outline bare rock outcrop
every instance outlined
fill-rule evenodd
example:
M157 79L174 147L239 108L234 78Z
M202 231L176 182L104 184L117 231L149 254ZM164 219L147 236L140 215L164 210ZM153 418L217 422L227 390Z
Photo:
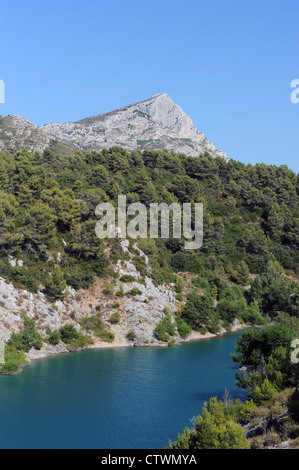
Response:
M227 158L226 154L216 149L214 145L206 139L202 132L197 131L192 121L174 101L165 93L160 95L155 95L147 100L118 109L107 113L94 116L74 123L56 124L45 125L40 128L46 135L50 135L59 140L83 150L99 150L117 145L123 147L129 151L149 149L160 150L166 149L192 156L198 156L206 151L215 157Z
M163 93L137 103L128 105L119 109L107 113L94 116L72 123L54 123L38 127L20 116L0 116L0 150L11 149L16 150L43 151L48 146L58 153L71 155L78 149L86 151L97 151L115 146L119 146L131 151L148 149L153 150L167 150L192 156L197 157L207 151L214 157L220 157L228 160L225 153L215 148L213 144L205 138L204 134L196 129L191 119L167 94Z
M72 288L67 287L68 294L66 300L51 303L41 291L36 294L15 287L0 277L0 340L7 342L10 338L12 333L20 333L23 328L25 315L35 320L36 328L45 340L48 336L48 330L58 330L65 324L73 324L76 329L92 337L93 343L87 347L135 346L162 345L163 343L156 338L154 331L159 322L164 318L163 308L167 307L170 312L175 313L177 301L171 288L164 286L156 286L150 277L142 278L131 259L127 261L121 260L114 267L119 276L114 283L114 292L111 296L105 292L106 279L97 279L94 285L88 290L81 290L76 293ZM96 314L100 310L105 327L113 333L115 340L111 343L105 342L89 331L83 330L81 320ZM31 349L26 355L29 361L59 353L67 352L68 348L62 342L55 346L45 342L42 349L38 350ZM119 324L111 324L109 320L112 313L116 311L114 305L119 298L119 305L117 309L121 315ZM151 270L147 256L139 249L140 256L144 258L147 268ZM127 239L121 242L123 251L129 253ZM128 340L127 333L132 330L136 334L133 342ZM23 261L10 258L11 265L20 265ZM121 282L122 276L131 276L130 282ZM116 294L120 288L124 294L118 298ZM107 281L113 283L112 279Z

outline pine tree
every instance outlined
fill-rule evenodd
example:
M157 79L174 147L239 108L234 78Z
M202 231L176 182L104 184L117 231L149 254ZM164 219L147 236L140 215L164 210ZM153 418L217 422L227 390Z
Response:
M235 279L237 283L244 286L248 284L249 280L250 272L248 267L244 261L243 260L238 264L235 275Z
M234 279L235 275L235 271L232 263L231 260L229 260L225 269L226 272L230 280Z
M36 204L31 206L24 216L24 224L23 228L24 242L26 246L30 245L37 249L42 251L56 243L56 229L55 225L56 219L52 209L46 204L38 202Z
M48 298L52 301L56 301L58 300L62 301L67 297L66 289L67 285L63 275L63 272L59 266L60 265L56 265L52 271L51 276L48 277L45 283L45 287Z

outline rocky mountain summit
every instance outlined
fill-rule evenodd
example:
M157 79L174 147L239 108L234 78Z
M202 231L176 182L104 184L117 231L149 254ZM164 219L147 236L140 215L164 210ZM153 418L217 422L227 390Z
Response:
M226 154L216 149L214 145L205 138L202 132L197 131L192 121L182 110L179 106L174 103L166 93L160 95L156 95L144 101L134 104L103 114L98 115L73 123L45 125L39 129L45 133L65 143L87 151L98 150L116 145L123 147L130 151L150 149L154 150L167 149L193 156L198 156L206 151L210 152L213 156L226 158Z
M11 149L17 151L26 148L30 151L42 151L47 147L48 147L52 138L49 136L40 132L37 126L36 126L20 116L0 116L0 150Z
M165 93L156 95L144 101L126 106L116 110L84 119L73 123L56 124L49 124L39 127L18 116L0 116L0 149L11 148L18 150L25 147L32 151L36 150L41 151L48 146L60 146L58 150L69 153L71 149L78 149L88 151L97 151L114 146L121 146L129 151L150 149L155 150L161 150L166 149L191 156L198 156L206 151L214 157L228 158L224 152L216 149L214 145L205 138L204 134L196 129L192 121L174 101Z
M50 147L56 154L70 155L74 155L74 148L66 145L49 135L41 131L37 126L25 119L19 116L0 116L0 151L6 150L19 151L26 149L32 152L38 151L39 152L43 152L45 148Z

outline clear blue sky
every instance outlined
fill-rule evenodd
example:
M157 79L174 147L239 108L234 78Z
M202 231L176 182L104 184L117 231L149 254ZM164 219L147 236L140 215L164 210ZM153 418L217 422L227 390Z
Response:
M18 114L37 124L73 121L145 99L158 92L166 92L192 118L195 125L219 148L231 157L246 163L263 162L270 164L286 164L299 173L299 105L290 102L291 81L299 77L299 0L95 0L11 0L1 3L0 28L0 78L6 83L6 104L0 104L0 114Z

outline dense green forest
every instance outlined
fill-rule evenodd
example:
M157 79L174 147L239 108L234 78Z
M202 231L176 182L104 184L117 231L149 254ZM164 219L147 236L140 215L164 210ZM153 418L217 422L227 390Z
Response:
M204 242L202 248L195 251L185 250L184 239L146 239L138 241L138 245L150 259L151 272L130 243L129 249L134 255L133 261L142 276L150 276L157 285L174 283L178 300L182 302L176 318L179 334L184 338L193 330L217 333L221 327L229 328L236 318L249 325L262 325L261 329L248 329L236 346L235 361L246 367L247 373L237 375L238 386L248 389L250 401L244 404L229 400L220 403L215 399L207 403L193 430L185 430L173 447L216 447L221 444L230 447L248 446L242 426L255 418L261 408L271 416L287 406L292 410L292 400L298 400L298 392L293 392L299 382L296 366L290 362L290 344L299 331L299 177L285 166L249 165L212 157L208 154L195 158L166 151L128 152L118 146L98 152L76 152L75 156L60 156L47 148L43 154L24 152L0 152L1 205L0 210L0 276L19 287L35 293L42 289L50 301L65 300L67 285L77 290L90 288L96 277L117 276L112 266L125 256L118 239L100 240L95 233L96 218L95 209L99 203L110 202L116 206L118 195L126 194L128 203L141 202L147 205L153 202L204 203ZM38 349L42 340L28 319L23 334L12 337L10 344L14 354L35 344ZM171 318L165 310L165 317L156 328L157 338L168 342L174 334ZM297 414L293 413L291 420L293 428L287 435L298 437ZM53 341L74 336L75 332L61 331ZM12 266L8 257L22 259L23 266ZM201 431L211 426L211 442ZM187 272L192 286L184 292ZM108 258L105 249L108 245L111 251Z
M77 152L73 158L60 156L47 149L42 154L23 151L13 155L7 152L0 154L1 205L0 212L0 275L35 293L42 285L51 300L63 298L64 282L76 289L90 287L95 276L106 276L114 259L107 259L104 252L104 244L110 242L115 259L122 257L119 240L100 241L95 234L95 207L102 202L111 202L116 205L118 194L126 194L128 203L140 201L145 204L153 202L202 202L204 206L204 243L200 250L184 250L184 240L170 239L149 240L141 246L150 257L154 270L153 275L158 283L173 281L174 273L187 271L198 275L197 287L202 287L206 294L203 300L191 295L184 315L195 327L200 322L192 317L192 306L204 301L210 310L211 297L219 301L218 312L223 319L230 321L234 313L227 304L235 303L239 311L245 307L244 298L251 307L250 315L254 315L258 304L262 312L272 314L278 311L294 313L298 310L298 287L294 280L299 271L299 177L285 166L247 165L231 160L227 163L221 158L213 159L206 154L198 159L165 151L128 152L115 146L109 150L89 153ZM24 265L12 267L8 261L8 255L23 260ZM50 269L58 282L52 282L48 274ZM228 292L228 283L237 286ZM251 289L244 290L251 282Z
M220 320L228 326L237 317L248 323L262 323L281 311L296 315L299 308L299 292L296 276L299 272L299 177L285 166L245 165L232 160L227 163L221 158L212 159L207 153L198 159L165 151L128 152L115 146L109 150L89 153L77 152L74 157L58 156L48 149L42 154L23 151L13 155L7 152L0 154L1 207L0 212L0 275L20 287L36 293L41 287L52 301L65 299L65 285L78 289L91 286L96 276L113 275L113 263L124 256L118 239L100 241L95 234L95 207L102 202L111 202L116 206L118 194L127 194L127 203L176 202L202 202L204 206L204 243L200 250L185 250L183 239L140 240L140 246L149 257L153 270L150 274L158 284L175 282L179 299L181 289L176 272L189 272L197 275L180 316L195 330L208 329L217 333ZM139 271L144 275L148 274L143 260L136 254L134 261ZM8 255L23 260L23 266L10 266ZM112 258L108 259L104 252L105 244L111 244Z
M292 340L298 336L299 330L299 318L282 312L272 325L267 325L260 329L252 328L245 330L236 344L237 353L232 354L233 360L247 370L236 374L237 386L246 389L248 393L248 399L244 403L239 400L234 400L226 393L220 402L214 396L206 403L201 413L193 422L192 428L187 428L179 435L177 442L170 442L170 449L215 449L219 448L230 449L255 449L272 448L286 442L288 448L299 448L299 393L298 389L299 373L298 363L291 362L291 354L294 350L291 347Z
M202 202L204 206L204 243L202 249L195 251L185 250L183 240L174 239L158 240L147 247L148 251L152 256L157 279L168 281L173 272L188 271L207 278L214 295L219 297L223 289L220 279L227 279L241 286L248 286L250 273L261 275L253 283L249 301L258 300L264 312L296 309L297 296L289 297L295 288L285 277L279 294L265 298L262 293L265 289L274 291L283 269L287 274L299 274L299 177L285 166L247 165L231 160L227 163L221 158L214 159L206 155L199 158L192 158L166 151L127 152L123 149L115 147L107 151L88 153L79 152L73 157L56 156L49 148L41 155L37 153L19 152L14 155L2 152L0 158L1 205L0 220L1 275L33 292L46 283L49 267L55 268L58 252L61 256L60 266L66 283L76 289L90 286L95 276L104 276L109 268L109 262L104 253L104 242L97 238L94 230L96 221L95 208L99 203L112 201L116 206L118 194L126 194L128 203L140 201L145 204L153 202ZM12 268L7 260L8 254L24 260L24 266ZM115 257L119 255L119 240L111 240ZM60 296L48 286L49 295L55 298Z

